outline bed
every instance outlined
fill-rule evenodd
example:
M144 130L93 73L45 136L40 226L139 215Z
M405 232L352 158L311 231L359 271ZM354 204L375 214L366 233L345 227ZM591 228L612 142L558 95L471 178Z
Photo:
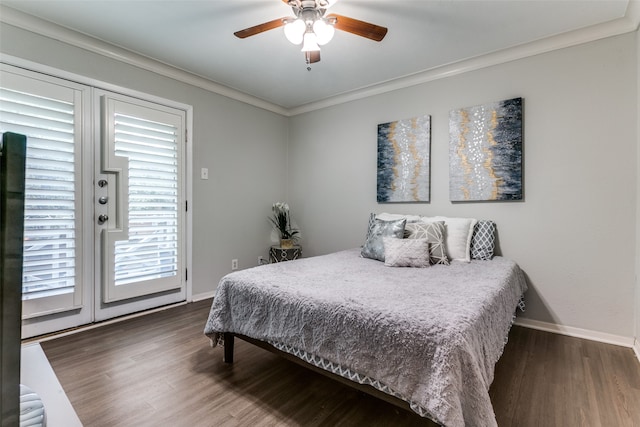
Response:
M253 268L229 274L220 281L205 328L205 334L216 344L223 344L226 338L225 358L232 361L232 336L237 336L384 394L407 405L418 414L444 426L497 426L488 392L494 373L494 367L501 355L518 307L527 288L523 273L514 261L498 256L485 260L453 261L448 264L431 265L427 268L391 268L379 260L363 257L362 247L325 255Z

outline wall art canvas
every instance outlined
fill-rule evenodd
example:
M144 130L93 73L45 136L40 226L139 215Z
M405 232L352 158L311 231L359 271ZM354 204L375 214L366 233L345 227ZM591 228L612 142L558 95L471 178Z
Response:
M378 146L377 169L377 199L378 203L397 202L429 202L430 191L430 116L426 115L414 118L379 124L377 136Z
M449 155L450 159L450 201L500 201L523 200L522 171L522 97L497 102L450 111L449 125L450 137Z

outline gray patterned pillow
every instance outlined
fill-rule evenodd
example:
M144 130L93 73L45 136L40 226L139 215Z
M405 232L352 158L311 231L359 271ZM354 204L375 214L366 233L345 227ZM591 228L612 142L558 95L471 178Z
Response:
M366 236L365 238L365 242L367 238L368 239L371 234L371 233L376 222L376 214L374 213L370 213L369 218Z
M405 229L407 239L427 239L429 244L430 260L431 264L436 264L449 265L449 261L446 254L445 243L445 225L444 221L437 221L431 222L418 221L407 223Z
M370 230L370 232L361 251L361 256L367 258L375 259L380 261L384 261L385 257L383 237L388 236L399 238L403 237L406 220L385 221L376 219Z
M489 220L479 220L474 229L471 245L471 258L481 260L491 260L493 256L495 247L495 224Z
M385 265L393 267L416 267L420 268L429 267L429 244L427 239L403 239L392 237L383 237L385 256Z

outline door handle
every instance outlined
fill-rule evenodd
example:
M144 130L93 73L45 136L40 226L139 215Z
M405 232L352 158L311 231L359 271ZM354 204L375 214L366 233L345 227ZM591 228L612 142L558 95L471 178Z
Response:
M108 221L108 215L102 214L98 216L98 224L101 225Z

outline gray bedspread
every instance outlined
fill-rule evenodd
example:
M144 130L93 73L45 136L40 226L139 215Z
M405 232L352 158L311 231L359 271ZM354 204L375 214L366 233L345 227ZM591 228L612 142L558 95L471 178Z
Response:
M381 262L359 257L359 248L321 256L262 266L229 274L220 281L205 328L205 334L217 342L220 333L231 332L264 341L280 343L318 357L388 386L417 412L445 426L494 426L496 422L488 391L494 375L494 366L502 353L519 299L526 290L524 276L515 262L501 257L492 260L417 268L392 268Z

